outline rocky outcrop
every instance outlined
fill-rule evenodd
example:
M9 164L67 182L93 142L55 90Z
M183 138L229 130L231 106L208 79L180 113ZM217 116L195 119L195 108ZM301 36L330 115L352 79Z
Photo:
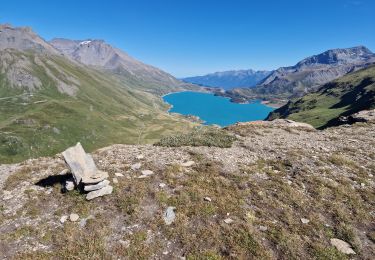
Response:
M299 128L309 130L315 130L315 128L311 125L306 123L298 122L292 120L286 119L276 119L272 121L255 121L235 124L234 127L237 126L244 126L248 125L253 126L271 127L280 128ZM228 128L232 128L231 126Z
M350 123L350 124L358 122L375 122L375 109L371 110L364 110L357 113L353 114L349 116L343 116L339 118L340 122L345 123Z
M89 200L112 193L113 189L108 180L106 180L108 177L108 173L98 170L93 159L91 155L86 154L81 144L77 142L77 145L69 148L62 153L66 163L67 163L74 178L76 188L82 183L84 187L84 191L88 191L89 192L86 197L87 200ZM70 182L67 182L65 186L67 190L72 190Z

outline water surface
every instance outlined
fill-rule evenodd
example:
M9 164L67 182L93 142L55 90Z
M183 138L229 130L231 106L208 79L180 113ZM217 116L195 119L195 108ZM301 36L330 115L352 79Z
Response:
M172 105L170 112L179 113L185 115L192 115L197 116L209 125L216 124L223 127L239 122L245 122L265 119L270 112L273 111L273 108L260 103L262 102L257 102L246 104L239 104L231 102L228 98L220 97L209 93L189 92L184 92L172 93L163 97L164 101Z

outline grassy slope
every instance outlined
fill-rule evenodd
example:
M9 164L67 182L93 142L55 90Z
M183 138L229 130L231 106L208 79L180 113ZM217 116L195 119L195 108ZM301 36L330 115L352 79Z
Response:
M32 73L41 80L43 84L42 89L32 96L28 95L16 96L23 92L10 88L4 74L0 75L0 163L6 163L18 161L28 158L54 154L79 141L89 150L115 143L148 143L153 142L168 133L183 131L187 129L192 125L165 114L166 107L158 97L135 89L137 83L131 79L126 82L117 78L104 73L74 64L61 57L39 57L56 77L60 77L61 73L74 77L80 81L79 92L75 98L58 92L55 82L46 72L43 66L37 65L34 60L36 54L32 53L22 54L32 61ZM12 55L21 55L12 50ZM55 63L52 67L47 61ZM42 103L33 103L38 101L47 101ZM10 96L17 97L1 99Z
M362 110L375 108L375 66L353 73L349 74L339 79L325 85L320 88L317 92L306 95L300 99L289 102L288 104L276 110L269 115L269 119L282 118L288 118L297 121L309 123L318 128L323 128L337 123L337 119L341 116L346 116Z

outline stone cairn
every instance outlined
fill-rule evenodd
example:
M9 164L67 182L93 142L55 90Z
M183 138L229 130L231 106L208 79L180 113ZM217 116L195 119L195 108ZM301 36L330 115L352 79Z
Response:
M97 169L97 168L91 155L86 153L80 143L77 143L77 145L69 148L62 153L66 163L70 169L70 171L73 175L73 179L67 180L65 186L66 190L70 191L82 185L84 191L88 192L85 199L89 200L106 195L111 194L113 190L113 188L108 180L108 173Z

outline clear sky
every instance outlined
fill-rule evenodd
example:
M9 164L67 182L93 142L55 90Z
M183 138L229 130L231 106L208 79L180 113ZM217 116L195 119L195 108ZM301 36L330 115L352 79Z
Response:
M257 1L243 0L137 0L130 1L98 0L43 0L26 1L14 0L2 0L0 7L0 23L10 23L16 26L31 26L38 33L47 40L57 37L76 39L97 38L103 39L142 61L160 68L178 77L197 75L218 71L234 69L274 69L282 66L293 65L303 58L329 49L364 45L375 52L375 0L261 0Z

